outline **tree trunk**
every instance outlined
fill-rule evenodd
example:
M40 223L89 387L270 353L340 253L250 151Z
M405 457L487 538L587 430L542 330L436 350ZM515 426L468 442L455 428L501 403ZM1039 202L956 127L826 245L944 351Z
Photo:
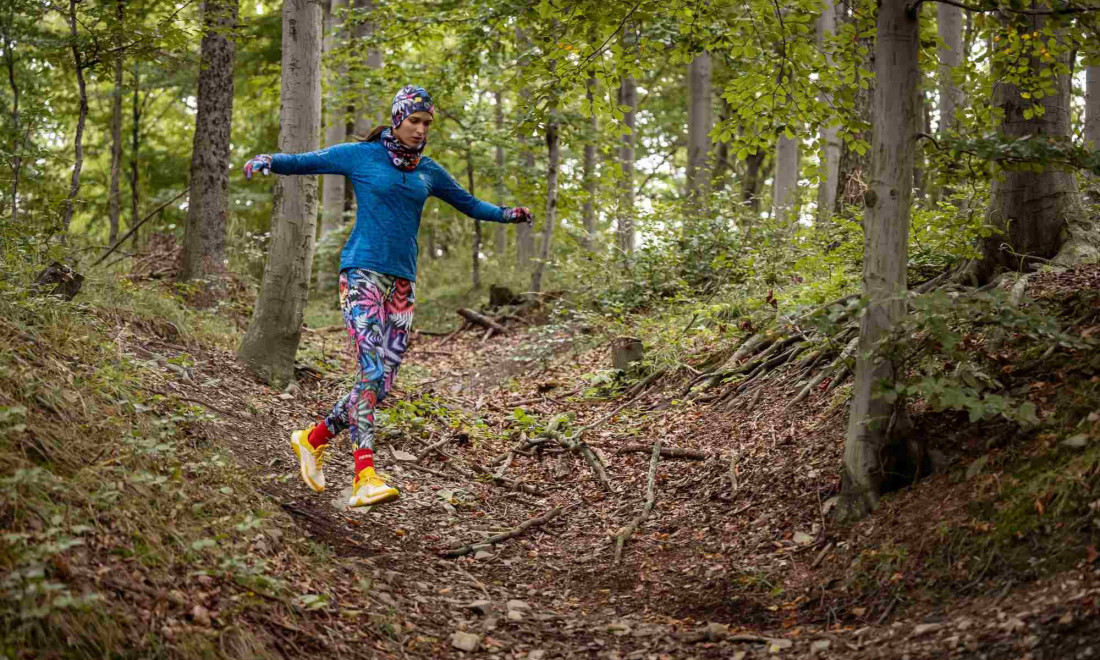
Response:
M529 270L535 251L533 230L525 223L515 224L516 240L516 266L521 271ZM533 175L535 168L535 155L526 137L520 137L520 150L523 156L523 178L526 182ZM524 108L531 104L531 89L526 87L521 90L522 106L517 106L515 110L518 119L522 120L524 113ZM520 28L516 28L515 39L521 50L526 51L531 47L524 31ZM520 58L519 63L521 69L527 66L530 58L525 54Z
M120 197L120 181L122 153L122 98L123 76L123 57L121 49L116 55L114 65L114 87L112 97L111 145L111 154L109 188L108 194L109 244L114 245L118 235L121 210ZM116 16L120 26L119 32L124 19L124 0L116 0ZM121 47L121 43L115 45Z
M190 176L191 190L183 253L182 280L201 279L225 272L225 235L228 210L228 182L234 81L235 43L232 34L238 16L238 0L205 0L203 4L204 35L201 48L202 54L198 84L197 111Z
M347 134L344 106L341 102L341 86L347 75L343 67L330 66L327 71L327 95L324 101L325 146L331 146L345 142ZM345 194L346 178L342 175L322 175L322 207L320 237L322 241L342 226L345 220ZM343 41L342 30L347 0L331 0L325 18L324 51L330 58ZM338 275L331 270L329 261L322 260L317 264L316 291L330 294L336 290Z
M760 189L763 178L762 170L766 155L763 150L758 149L756 153L748 155L745 160L745 174L742 180L742 189L741 194L742 200L754 214L760 210Z
M622 78L619 90L619 104L629 108L624 115L623 122L628 130L622 137L622 142L619 153L621 175L620 186L620 201L618 207L618 221L617 234L619 250L626 255L633 254L635 239L634 216L634 207L635 113L637 103L636 96L636 86L633 77L628 75Z
M834 214L841 212L845 206L851 205L864 206L863 193L867 188L871 162L871 151L869 147L862 155L842 140L837 177L837 190L835 199ZM868 76L869 84L865 87L862 83L863 77L858 70L874 71L875 65L874 36L866 34L858 38L858 45L866 50L866 60L856 68L856 79L853 83L853 112L855 125L850 128L854 136L866 141L869 145L873 140L873 129L871 119L871 108L875 85L873 74ZM849 15L845 19L857 24L859 19L853 15Z
M940 104L939 113L939 133L958 129L958 123L955 117L955 110L963 104L964 100L963 90L952 80L952 71L961 66L964 58L963 43L963 10L958 7L937 2L937 28L942 44L938 48L939 67L938 72L938 80Z
M534 268L531 284L531 292L537 295L541 290L541 283L544 270L550 258L555 227L558 198L558 175L560 155L559 122L556 109L552 107L547 118L546 137L548 152L548 160L546 184L547 188L545 209L543 221L544 228L539 259Z
M474 237L471 256L472 258L472 289L477 290L481 289L480 270L480 257L482 238L482 229L480 220L474 218ZM475 187L475 170L473 160L473 155L471 149L467 145L466 157L468 184L468 189L471 195L476 196Z
M496 198L496 203L502 206L505 202L505 153L503 144L498 143L495 148L495 162L497 169L497 175L495 184ZM503 223L496 223L495 231L494 250L498 257L503 256L507 250L507 225ZM503 130L504 124L503 101L503 92L499 90L495 92L495 102L494 113L497 130Z
M1062 263L1069 263L1096 253L1096 227L1083 210L1074 172L1050 165L1040 170L1001 165L999 175L992 180L987 223L1000 231L981 240L982 259L975 266L974 273L979 283L986 282L1000 270L1026 271L1034 264L1054 259ZM1037 100L1021 98L1021 88L994 75L993 105L1003 111L1000 134L1007 141L1029 136L1068 139L1071 135L1071 81L1069 75L1056 75L1054 82L1056 91ZM1041 33L1048 27L1046 16L1014 17L1025 25L1015 27ZM1037 80L1044 65L1036 58L1030 58L1028 74ZM1044 111L1029 117L1033 103L1041 104ZM1061 55L1063 64L1070 64L1071 53ZM1056 39L1060 37L1060 30L1055 28Z
M273 382L281 383L292 380L295 355L299 341L304 308L308 296L318 201L316 177L299 176L287 177L276 177L271 243L262 285L248 329L238 353L241 360ZM282 11L282 70L279 150L290 154L318 149L321 124L321 7L312 0L284 0Z
M69 193L65 201L61 225L62 232L67 236L75 208L76 201L80 188L80 178L83 162L83 146L82 142L88 111L88 100L84 73L85 63L81 52L77 27L77 14L76 7L79 0L69 0L69 23L71 43L71 49L74 59L74 67L78 86L79 112L74 141L74 161L71 176Z
M888 445L895 407L876 391L881 382L894 383L895 364L868 355L877 343L905 315L907 250L918 106L917 93L920 76L918 64L919 24L917 13L907 11L908 0L882 0L879 5L875 59L876 86L873 104L873 117L876 127L872 147L872 182L865 196L865 252L863 264L863 290L869 304L862 317L855 380L845 445L843 483L838 513L843 519L858 519L876 507L898 447Z
M590 111L589 126L589 134L585 136L585 143L583 153L582 175L584 198L582 213L585 234L582 240L582 245L587 251L595 249L596 223L595 201L597 188L596 169L596 145L599 134L599 121L593 107L594 103L594 88L597 82L593 76L586 81L586 100Z
M686 177L687 183L687 196L697 212L703 210L710 187L710 169L708 160L711 147L710 132L713 126L712 64L710 53L701 53L694 58L688 67L689 107L688 116L688 153Z
M355 131L365 137L376 125L385 124L389 114L389 103L383 103L381 99L371 95L369 87L361 99L361 106L358 110ZM364 45L374 43L374 36L377 31L378 25L372 20L363 20L355 26L354 34L355 42ZM376 47L372 47L367 50L366 59L367 69L377 71L382 69L384 64L382 52ZM376 7L374 0L358 0L355 6L365 13L373 13Z
M799 142L797 138L789 138L781 134L777 139L773 185L773 216L777 218L792 219L798 202L798 186L800 158Z
M822 146L821 156L822 160L819 175L817 210L818 221L827 222L833 215L836 203L837 191L837 183L842 145L839 136L839 125L824 125L820 130L819 139ZM836 32L836 9L833 0L824 0L822 11L817 21L817 36L818 44L826 53L826 62L829 67L834 67L835 63L828 46L828 41ZM822 93L821 100L827 104L832 100Z
M131 229L134 229L139 221L139 158L141 110L140 93L139 63L135 57L132 70L133 89L132 100L132 114L130 167L131 209ZM132 238L132 246L139 246L139 237L135 229Z
M12 172L11 193L11 222L13 226L18 226L18 194L21 166L21 158L19 100L20 89L17 83L15 70L14 37L13 33L15 28L14 2L9 7L2 35L3 40L2 45L8 76L9 85L12 92L11 120L12 124L11 165Z
M1100 149L1100 65L1086 66L1086 90L1085 113L1084 141L1094 149Z

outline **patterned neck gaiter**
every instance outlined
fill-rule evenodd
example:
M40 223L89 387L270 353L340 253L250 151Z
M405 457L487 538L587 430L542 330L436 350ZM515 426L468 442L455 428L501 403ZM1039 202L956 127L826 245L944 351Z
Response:
M389 153L392 163L399 169L406 171L416 170L427 141L426 139L417 147L409 147L405 145L393 135L392 129L387 128L380 134L380 141Z

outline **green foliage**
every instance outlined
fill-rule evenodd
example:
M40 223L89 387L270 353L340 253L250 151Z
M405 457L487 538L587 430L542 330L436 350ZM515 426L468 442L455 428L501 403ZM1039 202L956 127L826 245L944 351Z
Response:
M1052 347L1085 348L1083 341L1062 331L1057 320L1034 308L1014 305L1003 292L980 292L964 295L939 291L912 299L913 311L889 338L876 347L876 353L895 360L902 378L885 392L889 400L910 398L924 401L933 411L952 410L966 411L971 422L1002 417L1028 427L1040 424L1035 405L1019 392L1006 392L997 369L1009 374L1013 369L1007 362L1012 355L1015 361L1034 359Z

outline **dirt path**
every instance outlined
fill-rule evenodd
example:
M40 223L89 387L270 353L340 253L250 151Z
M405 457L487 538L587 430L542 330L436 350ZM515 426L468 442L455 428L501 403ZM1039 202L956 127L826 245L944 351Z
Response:
M461 473L492 466L493 459L514 446L519 431L508 415L517 405L545 420L562 411L575 413L574 429L601 418L620 403L568 395L607 360L602 348L580 353L567 348L569 338L504 338L482 343L471 334L441 346L441 339L419 338L410 351L402 387L387 405L420 401L426 391L465 415L456 430L428 420L429 438L414 430L379 440L378 464L403 491L398 502L360 510L346 507L352 475L350 449L338 443L325 467L330 489L316 495L300 483L287 440L291 432L323 414L345 384L337 376L304 383L295 393L279 395L252 380L228 354L205 355L206 368L221 375L220 395L192 393L222 409L251 410L246 419L223 419L224 428L234 429L232 451L269 478L263 489L309 534L331 550L351 581L369 580L369 602L348 603L351 591L329 584L337 607L361 610L362 622L383 631L392 657L457 658L752 658L756 657L931 658L949 657L1052 658L1099 657L1100 580L1089 564L1051 581L1024 585L981 583L965 597L946 602L915 590L853 596L841 576L857 555L849 534L871 536L880 519L854 531L833 529L821 511L836 490L844 415L812 401L802 413L783 419L779 392L753 410L718 411L685 406L643 415L642 411L670 395L658 389L584 436L603 459L615 490L606 493L583 457L548 444L514 459L503 475L538 491L532 495ZM649 453L615 454L625 445L651 445L659 437L666 446L706 452L708 460L661 459L656 472L657 507L625 546L621 563L615 565L613 536L643 508ZM561 507L558 517L517 537L458 558L442 559L440 552L454 545L479 542ZM455 440L414 467L404 454L416 456L448 434ZM484 437L471 441L460 425L481 418ZM731 487L730 464L737 456L737 491ZM934 498L935 484L913 496ZM503 388L486 385L498 377L506 381ZM476 643L476 655L457 648ZM420 413L405 410L402 423Z

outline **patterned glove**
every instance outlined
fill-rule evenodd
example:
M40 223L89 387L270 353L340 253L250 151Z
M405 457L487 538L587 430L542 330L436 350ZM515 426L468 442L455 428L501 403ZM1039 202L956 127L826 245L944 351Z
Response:
M245 164L244 169L246 180L251 180L254 172L259 172L266 176L270 174L270 169L272 162L272 156L264 154L255 156Z
M529 208L525 207L503 207L503 218L506 223L516 224L521 223L526 223L529 227L533 227L534 218Z

